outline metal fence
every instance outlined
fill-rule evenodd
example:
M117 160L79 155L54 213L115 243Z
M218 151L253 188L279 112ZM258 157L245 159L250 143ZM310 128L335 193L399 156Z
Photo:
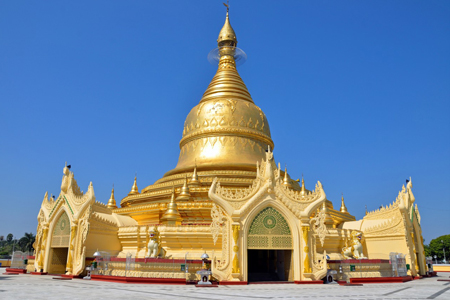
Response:
M28 252L16 251L12 254L11 268L20 269L26 269L27 265L27 258L29 254Z
M390 256L390 260L392 268L392 276L395 277L400 277L407 276L407 271L405 255L401 254L402 253L391 252L389 256Z

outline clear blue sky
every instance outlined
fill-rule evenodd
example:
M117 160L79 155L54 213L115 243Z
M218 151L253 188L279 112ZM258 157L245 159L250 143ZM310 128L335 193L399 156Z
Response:
M304 174L307 187L311 189L318 179L322 182L328 197L338 208L342 191L349 211L358 218L363 217L365 204L371 210L394 201L406 178L412 177L416 199L422 216L422 226L426 243L437 236L450 233L450 16L450 1L231 1L230 19L241 47L249 57L239 71L255 102L267 115L275 144L275 161L285 164L294 180ZM98 201L107 202L113 182L118 202L129 192L136 171L139 190L151 184L176 165L184 120L191 108L197 104L217 69L206 60L209 51L216 47L216 39L224 21L225 9L220 1L11 1L1 0L0 9L0 235L11 233L19 236L36 230L36 219L45 191L58 195L65 160L70 163L80 186L84 191L92 180Z

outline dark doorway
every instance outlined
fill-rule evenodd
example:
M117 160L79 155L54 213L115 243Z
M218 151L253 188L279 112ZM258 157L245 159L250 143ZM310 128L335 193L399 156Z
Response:
M291 266L291 250L256 250L252 249L248 251L248 282L263 281L287 281L292 280Z
M65 274L66 270L66 266L68 255L68 248L64 247L65 248L51 248L50 253L49 262L48 273L53 274Z

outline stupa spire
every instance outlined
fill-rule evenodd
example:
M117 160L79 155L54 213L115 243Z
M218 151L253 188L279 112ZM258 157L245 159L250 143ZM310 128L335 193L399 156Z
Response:
M287 172L287 168L285 165L285 171L284 175L283 184L284 186L291 187L290 177L289 176Z
M113 209L117 208L117 207L114 195L114 184L111 192L111 195L109 201L108 199L107 207L111 209Z
M176 199L179 200L187 200L189 199L191 195L190 194L189 188L187 184L187 175L185 175L185 178L184 183L181 189L180 193Z
M202 97L198 105L193 108L185 120L182 139L180 141L180 155L176 168L166 173L165 176L193 171L197 160L197 170L211 170L238 169L255 170L255 161L260 161L265 158L264 150L270 145L272 149L274 144L271 138L268 120L262 110L254 104L250 94L236 68L236 61L240 62L245 60L245 53L236 46L237 41L235 33L230 23L230 17L228 13L218 38L218 47L209 53L208 58L210 62L218 63L218 68ZM242 143L235 146L234 141L238 141Z
M197 170L197 165L195 164L194 170L190 181L189 184L191 186L196 186L200 184L198 177Z
M168 205L166 211L162 217L161 220L164 224L171 225L181 225L182 218L177 208L177 205L175 201L175 191L173 186L173 188L170 202Z
M303 174L302 172L301 190L301 195L304 196L306 195L306 191L304 179Z
M342 192L341 204L340 211L343 213L348 213L347 209L345 205L344 200L343 194Z
M228 6L227 7L227 12L225 22L220 32L217 40L219 55L219 66L216 73L204 94L200 102L211 100L216 100L220 98L227 98L245 100L253 103L251 96L236 69L236 63L235 59L236 51L240 49L236 48L237 45L237 40L235 32L230 23L229 17Z
M131 190L128 195L132 195L139 194L139 193L137 185L137 175L135 175L134 182L132 187Z

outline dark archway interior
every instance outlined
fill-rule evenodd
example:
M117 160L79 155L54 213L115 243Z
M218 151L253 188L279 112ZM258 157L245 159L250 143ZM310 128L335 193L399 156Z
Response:
M252 249L248 251L248 282L269 281L289 281L292 255L292 250L271 250L267 249L261 250Z
M68 248L64 247L60 247L56 248L51 248L49 260L49 265L48 272L51 274L65 274L66 270L66 266L68 255Z

